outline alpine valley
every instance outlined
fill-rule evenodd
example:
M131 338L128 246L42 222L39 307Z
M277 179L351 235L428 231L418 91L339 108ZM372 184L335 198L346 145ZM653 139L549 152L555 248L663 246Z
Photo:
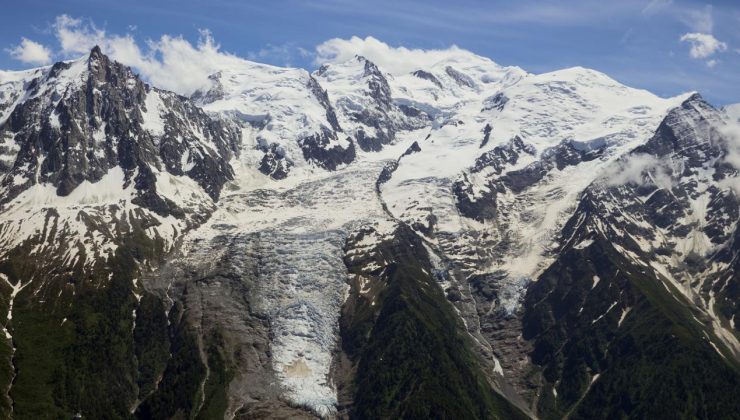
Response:
M738 418L740 402L740 106L714 107L695 92L668 99L625 86L598 71L577 67L536 75L461 50L451 50L434 65L394 74L359 55L343 63L325 64L314 72L255 63L235 57L208 78L207 86L186 97L152 86L96 48L82 58L32 70L0 72L0 356L0 418L65 419L443 418L456 419Z

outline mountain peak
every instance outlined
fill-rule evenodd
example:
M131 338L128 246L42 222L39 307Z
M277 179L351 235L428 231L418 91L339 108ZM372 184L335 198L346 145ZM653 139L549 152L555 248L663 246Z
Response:
M681 106L687 106L693 104L700 103L709 105L703 97L699 92L694 91L692 92L687 93L687 98L682 102Z
M104 55L99 45L95 45L91 50L89 55L91 59L92 58L97 58Z

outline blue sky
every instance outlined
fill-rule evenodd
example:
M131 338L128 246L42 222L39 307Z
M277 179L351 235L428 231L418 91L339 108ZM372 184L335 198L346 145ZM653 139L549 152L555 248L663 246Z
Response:
M182 39L196 48L204 42L204 30L210 31L209 46L235 55L270 64L298 66L313 69L316 65L315 48L330 39L371 36L394 47L442 49L455 45L490 58L503 65L516 65L535 73L578 65L599 70L630 86L648 89L662 96L669 96L696 89L716 105L740 102L740 1L703 2L674 0L568 1L418 1L384 0L368 1L324 0L306 1L168 0L130 1L88 0L37 0L32 2L14 2L4 5L3 23L0 27L0 69L20 69L79 55L78 47L92 40L128 40L139 48L139 55L153 54L160 59L165 52L162 42Z

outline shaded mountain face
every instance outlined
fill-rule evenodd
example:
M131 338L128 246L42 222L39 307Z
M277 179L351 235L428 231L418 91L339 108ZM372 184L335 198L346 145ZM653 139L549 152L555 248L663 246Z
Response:
M733 253L738 207L735 191L721 186L737 172L726 162L735 147L733 139L724 134L723 115L695 94L669 113L646 143L623 156L582 194L578 207L562 231L562 247L556 260L527 292L524 307L524 338L534 340L533 362L543 368L542 374L552 393L539 401L540 411L556 418L568 413L575 417L660 416L668 410L682 416L715 418L739 408L723 396L723 390L738 387L738 375L727 367L737 365L739 347L733 321L736 308L734 269L727 258ZM633 385L618 396L608 391L628 380ZM660 395L660 403L647 403L645 395ZM688 392L698 400L683 398Z
M728 418L740 409L731 397L740 391L738 247L740 122L735 107L716 109L695 93L667 99L622 85L603 74L578 67L535 76L459 50L428 67L389 72L364 57L324 65L314 73L232 59L208 79L207 87L187 98L152 87L96 49L81 59L23 72L0 72L0 313L6 313L0 347L3 416L17 418L71 417L106 418L542 418L661 417Z

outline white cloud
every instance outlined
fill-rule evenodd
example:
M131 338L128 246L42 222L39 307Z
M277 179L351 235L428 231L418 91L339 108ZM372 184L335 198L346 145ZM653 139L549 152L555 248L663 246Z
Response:
M221 51L208 30L202 30L196 46L180 36L176 37L164 35L158 40L148 40L143 51L131 34L121 35L108 33L93 24L65 15L60 15L52 28L59 42L62 56L69 58L76 58L87 53L97 44L107 56L133 68L154 85L185 95L189 95L198 89L208 87L208 76L223 67L242 59Z
M163 35L159 40L149 40L141 47L130 33L123 35L109 33L89 22L62 14L56 20L52 28L60 44L60 54L67 58L76 58L87 53L97 44L109 57L133 68L154 85L185 95L190 95L195 91L209 86L208 76L222 68L238 64L244 59L222 51L208 31L202 31L198 42L194 45L180 36ZM249 53L247 59L288 66L295 57L308 58L315 57L314 62L318 64L347 61L358 54L366 57L391 73L408 73L423 67L428 67L442 60L459 59L463 61L478 60L491 61L455 46L445 49L432 50L410 49L403 47L392 47L372 37L363 38L353 37L349 39L332 39L316 46L316 54L290 43L279 45L270 44L258 51Z
M428 68L443 60L453 60L457 58L464 60L489 60L462 49L454 45L446 49L432 49L428 50L416 49L411 49L404 47L392 47L387 44L372 37L361 38L354 36L349 39L343 39L335 38L324 42L316 47L316 55L315 64L334 63L342 62L352 59L356 54L367 58L384 70L396 75L401 74L406 74L421 68Z
M602 182L608 186L618 186L628 184L634 184L641 185L652 184L665 189L670 189L673 184L670 174L672 172L667 163L652 155L646 154L635 154L618 161L612 166L604 171L602 175ZM681 169L676 172L680 173Z
M220 46L216 44L210 32L202 30L198 41L195 46L181 37L162 36L159 41L151 41L147 43L149 50L146 54L142 54L134 44L134 48L112 48L110 54L115 59L136 68L149 80L157 86L183 94L188 95L198 89L208 87L207 77L218 70L242 61L239 57L220 51Z
M732 122L719 127L719 131L725 143L727 150L727 154L724 158L725 161L729 163L735 168L740 170L740 120L737 122Z
M10 55L13 58L27 64L36 65L44 65L51 62L51 51L46 46L23 37L20 44L6 50Z
M723 160L733 166L735 169L740 170L740 119L735 122L731 122L723 126L719 127L719 131L724 141L727 152ZM730 188L734 190L736 194L740 195L740 175L726 177L720 181L720 186L724 188ZM737 109L740 109L738 106L733 106L729 116L735 114L740 115Z
M716 59L712 59L706 62L707 67L712 68L713 68L718 64L720 63L720 60Z
M603 178L606 185L611 186L623 185L628 183L643 184L643 172L647 169L658 166L658 160L654 156L647 154L637 154L625 160L620 160L612 167L607 170Z
M718 52L723 52L727 50L727 44L716 39L713 35L705 33L688 33L683 35L680 39L681 42L689 42L691 45L690 56L695 59L703 59L711 56Z
M86 24L80 19L73 18L65 14L57 17L53 26L54 32L60 44L62 55L76 55L83 54L89 51L93 46L104 43L105 39L105 31L97 29L93 23Z

